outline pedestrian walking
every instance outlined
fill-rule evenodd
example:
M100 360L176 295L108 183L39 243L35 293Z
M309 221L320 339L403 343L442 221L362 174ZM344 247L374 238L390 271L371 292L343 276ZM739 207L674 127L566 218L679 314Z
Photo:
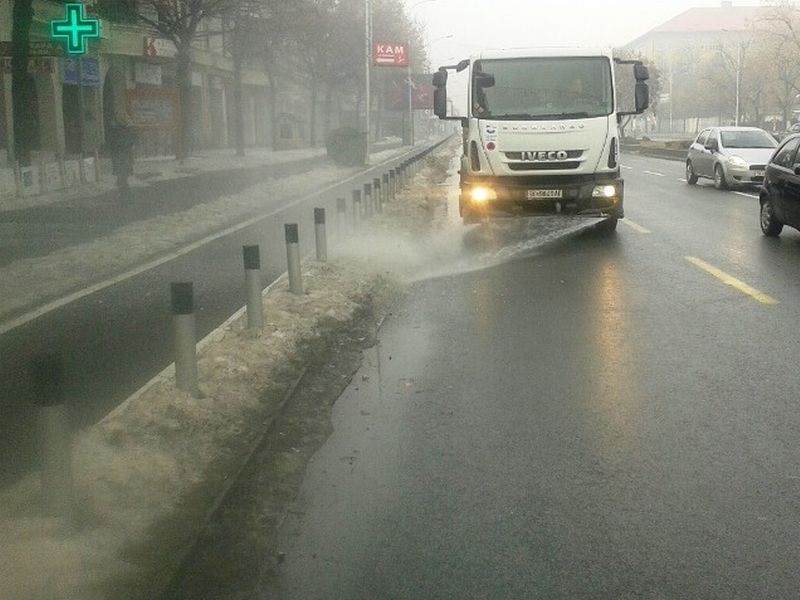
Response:
M136 133L131 121L127 114L116 115L109 129L108 136L109 151L111 156L113 173L115 174L117 186L121 196L126 197L130 194L128 178L133 174L134 156L133 150L136 142Z

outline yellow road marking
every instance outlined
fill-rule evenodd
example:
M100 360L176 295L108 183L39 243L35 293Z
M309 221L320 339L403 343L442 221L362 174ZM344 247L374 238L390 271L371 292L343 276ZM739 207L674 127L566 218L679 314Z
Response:
M642 234L648 234L652 233L650 230L632 221L626 217L620 221L635 231Z
M686 256L685 259L692 264L711 275L715 277L724 283L751 297L760 303L770 305L778 304L778 301L770 296L752 287L740 280L706 262L696 257Z

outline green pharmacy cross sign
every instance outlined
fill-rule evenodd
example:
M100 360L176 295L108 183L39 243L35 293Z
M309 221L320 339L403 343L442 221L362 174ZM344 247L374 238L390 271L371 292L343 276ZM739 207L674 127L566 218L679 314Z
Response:
M66 8L66 20L53 20L50 24L50 34L52 38L57 39L62 38L66 41L67 53L73 55L81 55L86 53L86 39L96 39L100 37L100 26L99 19L93 18L86 18L84 11L84 5L80 3L67 3Z

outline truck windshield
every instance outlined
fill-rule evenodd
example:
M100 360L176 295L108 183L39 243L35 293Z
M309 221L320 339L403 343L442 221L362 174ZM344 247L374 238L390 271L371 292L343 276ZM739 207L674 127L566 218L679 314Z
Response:
M561 57L557 58L526 58L479 60L473 64L472 109L474 117L504 120L535 120L587 118L610 115L613 111L613 97L610 61L604 57Z

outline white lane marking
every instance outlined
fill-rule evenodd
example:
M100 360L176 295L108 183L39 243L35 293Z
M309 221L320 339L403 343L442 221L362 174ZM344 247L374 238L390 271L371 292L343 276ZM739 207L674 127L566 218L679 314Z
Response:
M687 180L684 178L677 178L677 181L684 183L687 183Z
M622 169L629 170L633 170L633 168L632 166L622 165Z
M626 217L626 218L620 220L620 222L624 224L635 231L642 234L651 234L652 231L640 225Z
M755 199L759 199L758 195L751 194L743 192L734 191L733 194L749 198Z
M647 174L654 176L663 177L665 177L665 174L658 172L651 171L647 170L645 170L644 173Z
M181 248L178 250L113 277L53 301L9 321L0 323L0 336L75 301L117 284L183 256L211 242L246 228L274 216L279 213L311 199L321 197L333 190L350 182L363 178L363 172L339 182L330 185L314 193L301 197L266 214L260 215L238 224L234 225ZM374 169L390 163L398 158L402 160L410 152L389 159L372 167Z

